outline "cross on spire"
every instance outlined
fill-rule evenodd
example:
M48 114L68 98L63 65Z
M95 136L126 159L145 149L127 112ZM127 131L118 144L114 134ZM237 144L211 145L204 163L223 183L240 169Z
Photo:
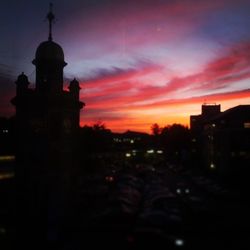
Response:
M55 18L55 17L52 11L53 5L54 4L50 3L49 13L47 14L47 18L49 22L49 35L48 40L50 41L54 40L52 38L52 23Z

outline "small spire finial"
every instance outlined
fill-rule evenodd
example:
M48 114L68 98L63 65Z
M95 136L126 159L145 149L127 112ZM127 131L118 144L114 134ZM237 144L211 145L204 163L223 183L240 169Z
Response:
M47 18L49 22L49 35L48 40L51 41L52 41L52 23L55 18L55 17L52 11L53 5L54 4L50 3L50 7L49 12L47 15Z

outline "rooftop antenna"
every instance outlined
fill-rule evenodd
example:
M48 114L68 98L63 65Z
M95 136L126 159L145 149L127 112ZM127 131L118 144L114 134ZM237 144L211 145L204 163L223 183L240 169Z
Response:
M49 13L47 14L47 18L49 22L49 35L48 40L50 41L54 40L52 38L52 23L55 18L55 17L52 11L53 7L53 5L54 4L50 3L49 8Z

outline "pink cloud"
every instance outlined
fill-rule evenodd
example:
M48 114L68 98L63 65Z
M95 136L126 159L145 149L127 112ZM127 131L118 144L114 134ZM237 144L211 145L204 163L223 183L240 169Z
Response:
M165 109L171 106L182 105L185 110L185 105L192 104L201 104L205 99L214 102L227 101L246 98L250 97L250 93L249 89L244 90L240 90L240 85L238 91L230 91L229 85L237 85L239 80L250 79L250 43L244 42L233 47L222 56L214 60L207 64L203 71L184 77L173 77L169 80L166 75L166 84L161 86L154 85L154 78L151 85L142 83L144 75L150 76L157 72L164 72L164 68L152 65L145 68L139 68L127 71L119 71L109 75L108 73L94 79L87 80L86 83L82 83L82 87L91 90L85 94L83 90L81 97L86 103L86 113L89 108L96 111L87 117L91 120L96 116L103 117L111 122L110 124L114 124L117 116L117 121L122 122L122 113L125 116L129 115L133 117L133 110L145 110L155 108L160 108ZM188 91L186 97L178 98L177 91ZM214 94L207 95L207 91L214 90ZM196 97L192 97L192 92L196 92ZM148 104L143 103L147 100ZM148 123L146 120L142 123ZM83 111L82 117L85 116ZM216 92L218 90L223 93Z
M158 65L139 65L134 68L130 68L126 70L125 70L118 68L112 68L110 71L106 70L105 71L101 70L96 70L96 76L93 77L88 79L83 79L81 83L81 87L84 89L88 89L107 86L108 85L120 82L126 82L130 80L136 79L154 72L158 71L163 68L162 67Z
M137 109L161 108L168 106L168 107L172 106L190 104L200 104L204 102L204 100L208 100L208 102L213 103L218 103L223 101L238 100L246 98L250 98L250 89L245 90L230 92L221 93L208 95L204 95L196 97L190 97L179 99L170 99L165 101L161 101L150 104L142 105L139 107L130 107L130 110Z

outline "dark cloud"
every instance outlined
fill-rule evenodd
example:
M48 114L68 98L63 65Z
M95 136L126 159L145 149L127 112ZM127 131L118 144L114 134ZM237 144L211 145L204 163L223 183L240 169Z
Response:
M96 80L101 78L102 79L106 77L114 76L112 77L114 77L129 73L133 73L137 71L133 68L131 68L125 69L113 66L113 67L106 69L108 68L103 68L95 69L95 70L91 72L91 76L90 77L81 79L81 80L86 82Z

